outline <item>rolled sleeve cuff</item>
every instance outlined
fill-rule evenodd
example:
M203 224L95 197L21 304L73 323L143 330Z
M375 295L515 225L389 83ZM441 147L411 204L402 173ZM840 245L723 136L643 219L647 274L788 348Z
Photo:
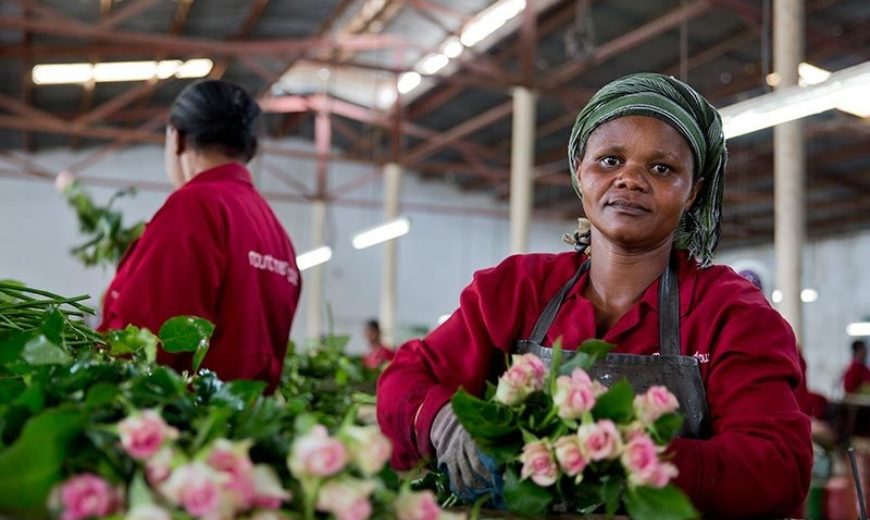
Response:
M430 437L430 431L435 418L438 413L452 398L456 390L442 385L438 385L429 390L417 413L414 425L416 446L419 454L423 459L430 459L433 455L433 449Z

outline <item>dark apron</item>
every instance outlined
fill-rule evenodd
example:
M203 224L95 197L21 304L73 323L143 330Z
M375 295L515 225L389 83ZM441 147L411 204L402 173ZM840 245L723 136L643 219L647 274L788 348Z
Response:
M662 275L659 290L659 328L660 352L654 355L608 354L605 359L594 365L588 372L590 376L608 387L624 378L628 380L636 393L644 392L653 385L663 385L675 395L680 404L680 410L685 419L681 436L701 439L707 435L707 406L705 390L702 382L698 360L694 357L681 355L680 340L679 291L674 259ZM514 353L520 354L531 353L537 355L548 367L552 359L552 349L541 345L561 306L565 296L589 267L588 259L549 302L537 320L530 339L520 340L515 344ZM562 351L562 361L570 360L576 353L572 351Z

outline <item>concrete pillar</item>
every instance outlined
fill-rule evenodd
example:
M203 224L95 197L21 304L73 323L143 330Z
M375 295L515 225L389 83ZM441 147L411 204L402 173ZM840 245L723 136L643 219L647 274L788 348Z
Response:
M379 320L384 342L389 345L394 345L396 340L396 306L397 284L397 240L390 240L384 243L384 253L382 271ZM399 209L402 168L398 163L387 163L384 168L384 213L385 221L389 221L398 217Z
M536 95L527 87L514 87L513 92L513 113L511 167L510 218L510 246L512 254L528 252L528 234L533 204L533 180L536 113Z
M324 312L323 293L323 273L326 264L322 264L307 269L303 290L307 295L307 334L310 339L318 339L323 333L321 319ZM311 250L325 245L326 215L327 206L325 201L317 200L312 203Z
M805 151L802 120L797 120L775 126L774 131L775 252L776 264L776 285L782 294L782 300L778 307L785 319L792 325L799 344L802 340L802 303L800 297L802 286L802 250L806 236L805 203ZM798 65L803 60L804 46L804 0L774 0L774 28L773 32L774 70L779 78L778 89L798 84Z

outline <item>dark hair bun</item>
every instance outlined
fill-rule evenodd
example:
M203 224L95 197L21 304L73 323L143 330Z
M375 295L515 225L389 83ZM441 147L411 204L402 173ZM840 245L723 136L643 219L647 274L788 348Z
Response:
M220 80L205 80L188 85L176 98L170 110L169 123L184 135L190 145L195 149L213 149L235 158L241 158L246 162L253 157L257 149L257 130L258 118L261 112L255 100L244 89L232 83Z

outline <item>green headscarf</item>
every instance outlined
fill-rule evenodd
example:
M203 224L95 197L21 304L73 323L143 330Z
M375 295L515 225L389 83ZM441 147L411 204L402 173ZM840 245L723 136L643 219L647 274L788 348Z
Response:
M597 127L616 118L628 116L647 116L659 119L670 125L684 137L692 150L694 161L694 180L705 179L692 206L682 217L675 233L675 247L687 250L702 267L709 266L720 237L721 204L724 185L724 172L727 154L720 115L710 103L688 85L672 77L654 73L639 73L627 76L610 83L597 92L578 115L573 126L568 146L569 167L575 192L582 198L576 172L577 161L583 155L588 138Z

